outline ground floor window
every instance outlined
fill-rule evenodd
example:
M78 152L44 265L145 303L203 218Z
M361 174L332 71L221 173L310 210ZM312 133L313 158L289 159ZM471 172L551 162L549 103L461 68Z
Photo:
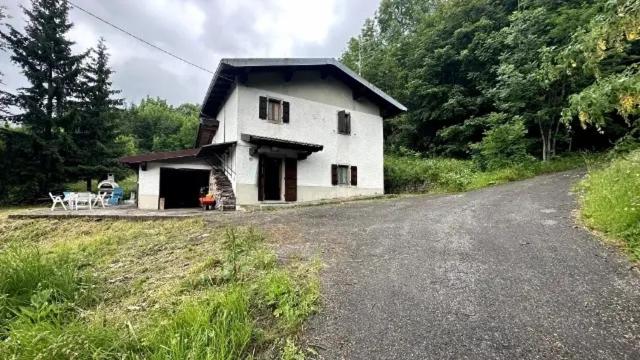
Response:
M352 165L343 165L333 164L331 167L331 179L332 185L346 185L357 186L357 181L358 177L357 172L357 167Z
M338 168L338 185L348 185L349 183L349 167L345 165L339 165Z

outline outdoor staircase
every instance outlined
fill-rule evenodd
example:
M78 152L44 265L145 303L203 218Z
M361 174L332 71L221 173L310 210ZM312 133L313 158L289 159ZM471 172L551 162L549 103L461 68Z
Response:
M212 169L211 184L215 198L217 199L216 204L216 209L224 211L236 211L236 199L231 182L225 173L223 167L214 166Z

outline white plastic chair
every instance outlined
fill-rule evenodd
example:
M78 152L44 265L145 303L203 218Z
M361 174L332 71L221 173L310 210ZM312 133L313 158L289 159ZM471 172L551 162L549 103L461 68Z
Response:
M105 192L101 192L103 193L99 193L94 199L93 204L94 208L98 203L104 208L106 207L105 204L105 200L107 196L107 193Z
M50 192L49 191L49 195L53 203L51 209L49 210L54 211L55 207L57 204L61 204L64 210L68 210L67 209L61 196L55 196Z
M62 201L66 203L69 208L69 209L73 209L75 205L74 206L75 193L73 192L63 192L64 197L63 197Z

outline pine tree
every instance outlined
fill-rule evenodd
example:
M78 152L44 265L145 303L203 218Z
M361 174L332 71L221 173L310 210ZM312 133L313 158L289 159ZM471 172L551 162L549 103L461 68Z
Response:
M32 0L30 9L22 7L26 18L24 33L7 24L7 31L0 31L0 37L6 41L8 49L12 52L11 60L22 69L22 73L29 82L29 86L20 88L12 100L24 112L15 119L43 145L40 162L41 173L46 174L39 186L41 192L49 191L51 186L60 183L64 178L64 160L65 152L74 147L69 138L78 88L78 79L82 69L82 62L86 54L73 54L71 49L73 42L67 39L66 35L72 26L68 19L69 6L67 0Z
M2 123L2 119L9 114L7 109L9 102L7 93L3 91L0 91L0 123ZM0 6L0 25L3 24L3 21L6 17L6 7L1 5ZM3 51L5 46L4 42L0 37L0 51ZM0 70L0 85L3 84L2 79L4 74Z
M118 115L118 107L123 104L123 99L112 98L121 91L112 89L111 76L113 72L108 65L109 57L105 41L101 37L96 48L91 50L80 78L80 111L74 124L73 138L76 149L75 159L77 163L74 167L77 177L84 177L87 182L87 190L91 190L91 179L101 177L115 166L116 151L115 147L116 129L116 119Z

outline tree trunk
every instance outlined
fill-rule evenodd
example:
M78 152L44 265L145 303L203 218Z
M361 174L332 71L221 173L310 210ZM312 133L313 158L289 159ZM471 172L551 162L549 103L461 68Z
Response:
M87 177L86 180L86 190L89 192L93 191L92 190L92 181L91 177Z
M561 122L559 119L556 123L555 131L553 137L553 148L552 155L555 156L556 154L556 149L557 139L560 127Z
M542 124L540 120L538 120L538 122L542 143L542 160L545 161L547 160L547 146L548 148L547 139L544 129L543 130Z

